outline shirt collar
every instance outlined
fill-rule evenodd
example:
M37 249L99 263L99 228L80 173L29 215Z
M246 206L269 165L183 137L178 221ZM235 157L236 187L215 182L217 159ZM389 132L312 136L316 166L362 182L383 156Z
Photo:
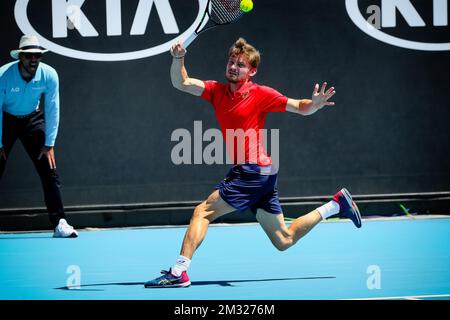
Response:
M249 80L237 90L234 93L231 91L230 84L228 84L227 89L227 95L231 96L232 97L242 97L248 95L249 92L253 86L254 85L252 81Z
M41 81L42 77L42 71L41 73L42 69L42 62L40 62L37 69L35 74L31 81L32 82L37 82Z

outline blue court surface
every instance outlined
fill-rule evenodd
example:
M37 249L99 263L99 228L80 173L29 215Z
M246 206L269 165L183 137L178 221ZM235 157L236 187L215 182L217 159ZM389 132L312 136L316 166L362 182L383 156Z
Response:
M224 225L211 225L205 240L194 257L189 273L192 283L189 288L169 289L145 289L143 283L159 275L160 269L168 269L177 257L186 227L162 227L98 230L81 230L78 239L53 239L51 233L0 233L0 300L7 300L198 300L278 300L355 299L422 299L433 300L450 299L450 217L431 218L399 219L365 219L361 229L356 229L349 221L323 222L293 247L283 252L276 251L258 224Z

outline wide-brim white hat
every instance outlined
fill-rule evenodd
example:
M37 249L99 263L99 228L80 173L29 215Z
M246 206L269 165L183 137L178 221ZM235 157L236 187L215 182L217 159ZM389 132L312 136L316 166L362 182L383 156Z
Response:
M40 46L38 38L35 36L29 36L25 35L21 37L19 45L19 49L10 51L10 54L12 58L17 59L19 58L19 53L23 52L36 53L45 53L49 51L41 46Z

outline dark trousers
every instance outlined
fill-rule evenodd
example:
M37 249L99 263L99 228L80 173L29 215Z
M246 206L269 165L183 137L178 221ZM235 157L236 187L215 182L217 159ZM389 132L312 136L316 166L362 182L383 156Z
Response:
M3 112L3 127L2 138L3 148L8 158L13 146L17 139L21 141L27 153L33 162L41 180L45 202L53 228L57 226L60 218L65 218L64 210L61 198L60 185L59 177L55 169L50 169L47 158L43 155L39 161L38 158L45 143L45 136L44 117L42 111L37 111L25 117L16 117L7 113ZM0 181L5 169L6 161L0 156Z

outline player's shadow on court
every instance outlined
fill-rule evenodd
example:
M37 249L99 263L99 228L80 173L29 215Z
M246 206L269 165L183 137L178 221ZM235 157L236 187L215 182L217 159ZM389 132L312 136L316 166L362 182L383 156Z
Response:
M53 236L20 236L18 237L0 237L0 240L26 240L31 239L29 240L42 239L53 239Z
M234 283L241 283L260 282L281 281L304 280L328 279L333 279L337 277L331 276L323 276L321 277L308 277L288 278L284 278L262 279L255 279L227 280L205 281L193 281L191 282L191 286L197 286L216 285L223 286L227 287L234 286Z
M70 287L66 286L53 289L58 290L79 291L104 291L104 289L89 289L89 287L108 286L118 286L116 285L123 286L143 286L145 282L125 282L121 283L105 283L93 284L81 285L77 287Z
M308 277L286 278L260 279L255 279L227 280L203 281L192 281L190 286L202 286L215 285L227 287L233 287L235 282L236 283L265 282L274 281L281 281L304 280L332 279L335 279L335 276L322 276L318 277ZM81 285L77 288L65 287L54 288L55 290L88 291L104 291L104 289L89 289L89 287L108 286L144 286L144 282L121 282L117 283L107 283L93 284Z

